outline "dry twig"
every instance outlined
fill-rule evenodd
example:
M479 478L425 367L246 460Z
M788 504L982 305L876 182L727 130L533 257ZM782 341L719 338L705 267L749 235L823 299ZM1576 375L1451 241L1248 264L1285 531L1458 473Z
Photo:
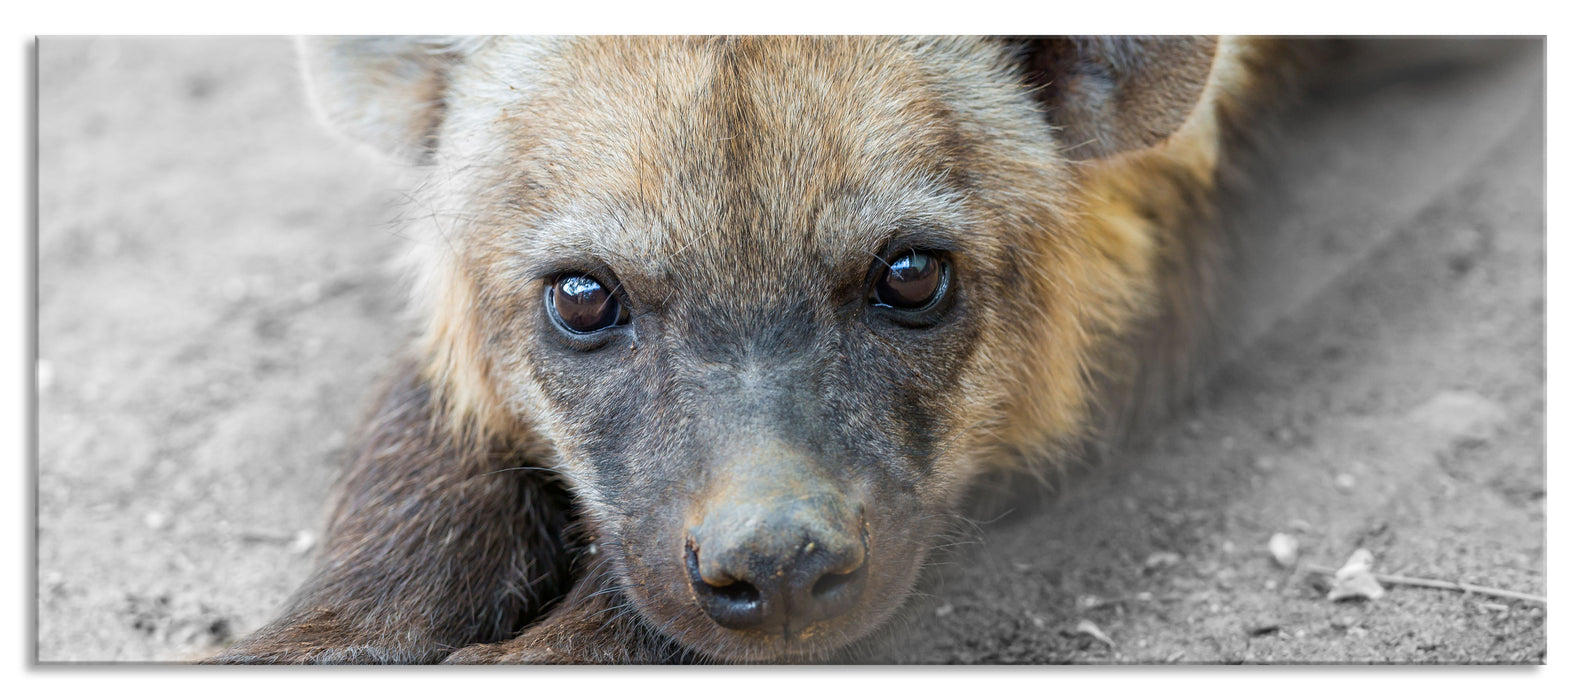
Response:
M1433 579L1377 573L1372 574L1379 582L1388 584L1423 587L1466 592L1498 597L1528 601L1547 606L1546 598L1536 595L1477 585ZM1334 575L1335 569L1303 562L1299 567L1305 571Z

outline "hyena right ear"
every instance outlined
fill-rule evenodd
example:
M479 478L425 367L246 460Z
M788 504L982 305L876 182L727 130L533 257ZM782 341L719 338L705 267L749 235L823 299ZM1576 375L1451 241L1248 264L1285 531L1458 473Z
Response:
M431 159L445 108L445 93L450 69L479 43L478 39L430 36L349 36L345 37L303 37L298 42L302 66L312 100L321 119L340 132L387 154L418 165Z
M1184 36L1152 37L1075 36L1071 37L1017 37L1007 39L1027 85L1044 108L1049 124L1059 129L1068 156L1076 159L1097 158L1150 146L1172 135L1187 119L1203 93L1218 49L1217 38Z

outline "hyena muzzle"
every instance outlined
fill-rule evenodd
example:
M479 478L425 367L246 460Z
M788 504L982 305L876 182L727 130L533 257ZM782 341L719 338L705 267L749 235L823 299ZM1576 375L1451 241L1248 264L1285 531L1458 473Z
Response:
M904 601L932 544L947 533L970 485L989 472L1051 467L1158 405L1180 384L1214 293L1212 271L1224 252L1208 221L1227 143L1274 72L1266 42L1223 38L365 38L305 40L303 61L320 113L333 127L419 169L411 222L416 309L425 331L381 398L343 482L317 569L279 619L214 659L233 662L608 662L824 660L875 629Z

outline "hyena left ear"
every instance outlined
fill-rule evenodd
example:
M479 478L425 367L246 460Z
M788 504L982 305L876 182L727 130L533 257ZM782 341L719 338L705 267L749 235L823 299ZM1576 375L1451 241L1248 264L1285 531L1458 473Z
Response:
M1009 40L1029 86L1045 109L1050 125L1058 127L1069 157L1080 159L1102 157L1153 145L1177 131L1196 105L1208 80L1219 42L1216 37L1094 37L1018 37Z
M412 163L425 163L432 155L438 130L444 115L448 73L479 41L475 39L433 36L350 36L346 37L303 37L298 43L302 66L313 102L322 119L337 130L384 153Z

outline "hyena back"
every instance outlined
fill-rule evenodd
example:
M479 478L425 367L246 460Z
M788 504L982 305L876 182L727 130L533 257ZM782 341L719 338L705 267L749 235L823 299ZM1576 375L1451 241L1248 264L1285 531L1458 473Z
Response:
M317 570L278 620L216 658L234 662L610 662L820 660L884 623L915 584L920 564L978 478L1011 469L1056 468L1079 450L1157 413L1186 387L1218 294L1214 272L1226 247L1210 223L1227 150L1277 81L1282 53L1268 41L1189 38L629 38L328 39L303 42L304 63L321 113L332 126L425 172L413 220L415 305L425 332L384 395L345 479Z

